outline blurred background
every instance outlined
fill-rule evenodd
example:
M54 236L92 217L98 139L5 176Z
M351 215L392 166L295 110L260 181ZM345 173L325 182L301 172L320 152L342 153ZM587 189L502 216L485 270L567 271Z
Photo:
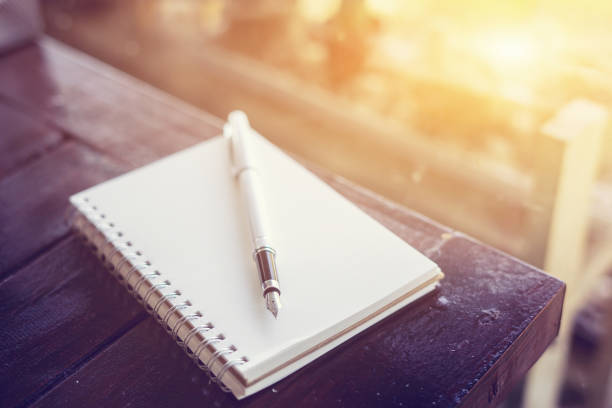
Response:
M41 3L48 34L222 118L238 107L249 114L254 127L276 144L305 161L323 167L377 193L546 270L568 283L562 331L555 347L535 366L525 383L506 401L506 406L612 407L612 139L607 118L612 105L612 3L604 0L522 0L498 2L440 0L436 1L364 0L48 0Z

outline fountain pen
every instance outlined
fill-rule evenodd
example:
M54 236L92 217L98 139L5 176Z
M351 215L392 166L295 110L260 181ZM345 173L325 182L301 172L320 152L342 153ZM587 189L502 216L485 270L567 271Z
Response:
M242 197L248 216L253 247L253 256L256 264L267 309L277 318L281 307L280 294L280 287L276 262L276 252L270 238L270 231L266 211L266 205L257 164L257 159L253 144L253 134L247 116L241 111L234 111L228 115L228 122L224 127L224 135L231 139L233 170L239 184Z

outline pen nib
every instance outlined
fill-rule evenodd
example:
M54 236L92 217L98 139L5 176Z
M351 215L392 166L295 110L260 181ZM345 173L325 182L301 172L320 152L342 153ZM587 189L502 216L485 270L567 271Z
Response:
M269 311L273 314L275 318L277 318L279 311L279 310L282 306L280 299L279 292L272 290L273 291L269 291L266 295L266 306Z

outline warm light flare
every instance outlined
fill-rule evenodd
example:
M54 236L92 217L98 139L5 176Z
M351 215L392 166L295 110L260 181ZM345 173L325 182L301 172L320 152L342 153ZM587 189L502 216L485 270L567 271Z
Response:
M390 17L397 13L400 8L400 3L396 0L366 0L364 4L367 9L373 14L378 15Z
M341 0L298 0L297 5L297 9L300 15L301 16L308 21L315 23L323 23L330 19L339 9L341 5Z
M489 64L501 69L510 68L514 69L519 68L526 68L530 66L534 63L538 53L535 41L527 35L520 33L497 33L495 34L480 34L476 44L476 53L486 60Z

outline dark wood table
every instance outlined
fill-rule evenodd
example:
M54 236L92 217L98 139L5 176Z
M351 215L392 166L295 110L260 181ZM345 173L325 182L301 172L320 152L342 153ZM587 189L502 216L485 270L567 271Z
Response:
M46 39L0 58L0 361L0 406L263 406L493 406L500 402L556 336L559 327L565 284L522 262L449 229L319 169L314 169L323 179L408 242L436 261L447 275L437 292L398 312L280 382L240 402L220 390L188 359L159 325L124 290L71 230L66 218L69 195L107 179L218 134L222 120L195 109L86 56Z

